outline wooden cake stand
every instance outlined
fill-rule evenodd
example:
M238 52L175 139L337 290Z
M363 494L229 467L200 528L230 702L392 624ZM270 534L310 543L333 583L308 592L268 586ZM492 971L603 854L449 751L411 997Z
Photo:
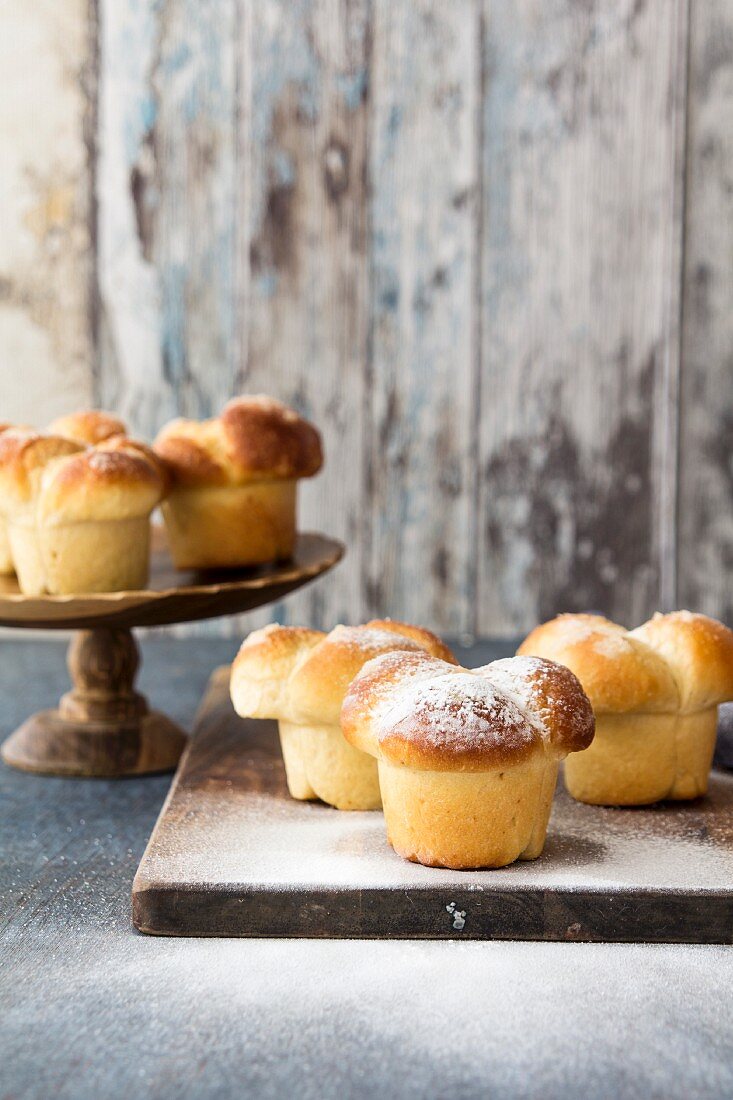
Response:
M174 569L161 528L154 529L149 588L145 590L87 595L27 597L21 594L14 578L0 578L0 626L20 628L75 629L67 657L73 688L61 698L57 708L32 715L5 742L0 753L7 764L23 770L56 775L119 776L168 771L175 768L186 741L185 733L164 714L149 709L145 697L133 689L140 656L131 628L188 622L243 612L274 602L332 568L342 558L344 547L335 540L313 533L300 533L292 560L263 567L207 573L182 572Z

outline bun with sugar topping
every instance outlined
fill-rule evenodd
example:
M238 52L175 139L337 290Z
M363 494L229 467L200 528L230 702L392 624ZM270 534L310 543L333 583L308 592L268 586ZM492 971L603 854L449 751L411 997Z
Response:
M718 703L733 699L733 633L722 624L703 615L683 611L658 615L631 632L601 617L589 615L561 615L531 632L517 651L557 660L572 670L583 685L596 714L596 737L588 750L566 761L565 782L571 795L582 802L612 805L642 805L665 799L686 800L705 794L716 739Z
M243 644L232 667L231 694L236 712L244 717L278 719L289 792L296 799L320 799L339 809L379 809L381 801L375 760L344 740L339 723L342 700L351 682L365 663L377 655L393 652L436 655L447 661L455 661L451 653L435 635L421 628L389 620L375 620L363 626L338 626L327 635L319 631L273 625L252 633Z
M421 651L382 654L366 663L346 693L341 714L343 735L354 747L376 758L389 841L401 857L427 865L463 869L505 866L517 859L535 859L543 849L560 759L587 746L594 735L593 710L573 673L550 661L528 658L502 660L474 670L456 667Z
M323 464L319 431L290 408L271 398L260 395L231 400L217 418L201 421L177 419L160 431L153 448L169 468L172 488L163 510L174 561L179 568L235 567L287 558L293 554L296 532L296 492L298 479L314 476Z

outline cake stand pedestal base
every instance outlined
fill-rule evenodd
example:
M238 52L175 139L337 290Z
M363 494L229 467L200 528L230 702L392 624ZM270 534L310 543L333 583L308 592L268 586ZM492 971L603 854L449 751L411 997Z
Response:
M138 648L130 629L100 629L77 631L70 644L67 658L73 689L61 698L58 708L39 712L28 719L3 744L1 754L5 763L22 770L57 775L118 777L174 770L186 743L186 735L176 724L161 713L149 710L145 697L134 690L133 685L139 662Z

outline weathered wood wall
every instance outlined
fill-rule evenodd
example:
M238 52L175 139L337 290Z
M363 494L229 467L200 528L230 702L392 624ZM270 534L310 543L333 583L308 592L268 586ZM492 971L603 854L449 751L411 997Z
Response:
M3 74L0 101L0 369L2 376L0 420L45 422L73 404L92 400L93 312L95 135L97 30L95 17L86 0L70 0L60 5L51 0L39 0L32 4L0 4L0 70Z
M2 108L3 151L9 167L0 180L0 347L3 393L1 417L38 420L90 399L118 409L146 436L174 414L211 415L235 391L268 391L292 402L323 428L328 458L325 473L303 489L302 524L333 532L349 544L348 558L335 574L276 610L279 617L325 624L385 612L456 632L512 635L560 609L597 608L631 624L658 607L687 604L733 620L733 0L451 0L76 0L61 11L45 2L0 9L0 46L9 94Z

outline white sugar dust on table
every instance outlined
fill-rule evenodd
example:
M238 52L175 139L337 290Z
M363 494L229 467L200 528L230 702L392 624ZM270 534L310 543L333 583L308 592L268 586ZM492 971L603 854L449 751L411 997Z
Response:
M275 723L238 720L229 703L225 671L213 677L199 716L196 733L138 871L133 890L134 923L143 931L167 935L333 936L556 939L679 942L730 942L733 937L733 775L713 773L708 797L689 804L670 803L648 808L618 809L581 805L558 790L545 849L539 860L515 864L500 870L459 872L419 866L400 859L388 845L380 812L339 812L321 804L293 801L287 794Z

